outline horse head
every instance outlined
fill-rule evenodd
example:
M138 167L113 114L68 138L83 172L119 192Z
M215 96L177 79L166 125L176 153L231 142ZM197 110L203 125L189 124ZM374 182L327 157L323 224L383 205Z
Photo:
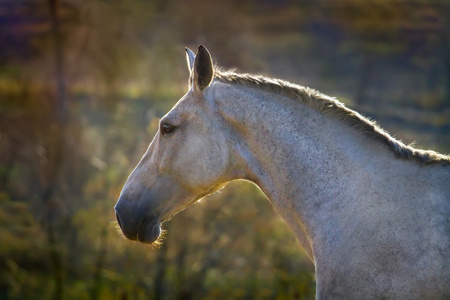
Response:
M119 199L115 207L117 221L122 231L127 238L145 243L154 243L161 234L161 223L169 219L174 215L203 197L221 188L231 179L229 174L232 169L227 139L219 127L223 126L220 121L220 117L214 112L210 88L214 75L214 69L210 55L206 47L200 46L196 56L191 50L186 49L187 60L190 73L190 89L178 102L160 121L159 129L144 155L125 183Z

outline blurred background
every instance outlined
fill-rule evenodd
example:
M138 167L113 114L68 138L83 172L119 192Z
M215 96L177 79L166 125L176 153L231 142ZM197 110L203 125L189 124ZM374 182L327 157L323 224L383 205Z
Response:
M195 50L200 43L208 47L218 65L244 72L264 74L312 87L341 100L349 106L378 121L381 126L406 143L416 142L418 147L450 153L450 2L446 0L301 0L297 1L279 0L184 1L162 0L0 0L0 299L313 299L315 291L314 268L290 231L257 188L247 183L233 183L221 192L179 214L163 226L167 231L164 245L159 249L124 240L117 231L113 208L126 178L140 159L158 127L158 121L187 90L188 71L186 67L184 46Z

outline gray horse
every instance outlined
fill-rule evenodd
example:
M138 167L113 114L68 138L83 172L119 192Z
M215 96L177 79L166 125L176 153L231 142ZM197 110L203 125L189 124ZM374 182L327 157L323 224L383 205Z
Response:
M311 89L276 79L221 71L214 67L209 52L201 45L196 55L186 48L190 76L188 92L160 122L160 128L143 157L126 182L115 208L118 223L127 238L145 243L154 243L160 235L162 223L205 196L219 190L232 180L247 180L258 186L293 231L315 265L317 285L316 299L450 299L450 157L435 152L415 149L396 140L372 122L336 100Z

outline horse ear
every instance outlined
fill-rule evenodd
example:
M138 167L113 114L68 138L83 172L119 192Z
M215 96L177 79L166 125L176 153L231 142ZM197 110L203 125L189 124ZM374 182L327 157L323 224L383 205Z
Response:
M195 57L195 53L191 50L189 48L185 48L186 54L186 58L188 67L190 74L192 74L194 63Z
M212 80L214 75L213 65L209 51L202 45L198 46L198 51L194 61L193 80L193 85L194 89L201 91L207 87L208 87Z

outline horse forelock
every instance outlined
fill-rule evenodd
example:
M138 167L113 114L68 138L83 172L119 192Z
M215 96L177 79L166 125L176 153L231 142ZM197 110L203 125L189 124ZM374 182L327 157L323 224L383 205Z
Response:
M385 145L394 152L397 157L416 161L422 164L429 164L442 163L450 166L450 156L444 155L431 150L423 150L408 146L396 139L370 119L348 108L342 103L335 98L328 96L310 88L295 84L279 79L274 79L259 75L244 74L240 74L233 71L224 71L216 67L214 76L220 82L236 84L279 94L295 99L303 104L324 114L337 119L346 124L355 128L375 140Z

